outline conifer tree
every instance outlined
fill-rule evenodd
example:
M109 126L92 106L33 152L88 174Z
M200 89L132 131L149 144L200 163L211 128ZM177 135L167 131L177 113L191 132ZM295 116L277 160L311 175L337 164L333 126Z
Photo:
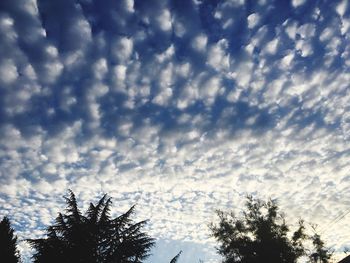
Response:
M18 253L17 246L17 238L14 234L14 230L11 227L9 219L5 216L0 223L0 261L2 262L11 263L15 263L20 262L19 251Z
M77 201L73 192L71 190L66 198L67 207L64 213L59 213L54 225L47 228L46 238L27 240L35 251L33 258L35 263L54 263L58 262L75 263L140 263L149 256L150 249L154 244L154 239L148 236L149 235L141 230L146 225L147 221L135 222L131 219L134 212L134 206L130 208L127 212L115 218L111 218L110 213L111 199L104 195L95 206L92 202L85 214L82 214L77 205Z

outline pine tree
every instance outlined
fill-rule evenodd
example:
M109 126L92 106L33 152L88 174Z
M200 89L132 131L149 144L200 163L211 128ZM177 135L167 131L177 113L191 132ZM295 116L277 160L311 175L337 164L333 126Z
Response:
M0 223L0 258L1 262L11 263L15 263L20 262L19 251L18 253L17 246L17 238L14 234L14 230L11 227L9 219L5 216Z
M68 197L65 197L67 205L65 213L59 213L55 223L47 229L46 238L27 240L36 251L33 257L35 263L53 263L57 262L76 263L140 263L149 256L149 250L154 244L154 239L148 236L142 229L148 221L143 221L135 223L131 218L134 213L134 206L130 208L127 212L115 218L111 218L110 213L111 199L104 195L95 206L92 202L84 216L78 208L76 197L72 191L69 191Z

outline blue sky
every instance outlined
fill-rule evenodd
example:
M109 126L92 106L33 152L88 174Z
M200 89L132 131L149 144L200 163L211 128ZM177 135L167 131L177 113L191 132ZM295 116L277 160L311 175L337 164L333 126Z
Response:
M326 242L338 252L350 245L349 215L342 217L350 208L349 142L350 138L350 4L345 0L275 0L180 1L150 0L1 0L0 7L0 216L9 214L20 238L38 236L64 206L62 196L69 187L76 193L83 207L106 192L114 198L114 214L124 212L134 203L138 204L137 219L150 219L149 232L160 241L150 262L161 263L183 249L180 263L196 262L199 258L207 262L218 262L213 241L209 238L208 223L215 219L214 209L241 211L246 193L263 198L275 198L292 226L300 218L317 225ZM20 243L21 251L28 253L27 245Z

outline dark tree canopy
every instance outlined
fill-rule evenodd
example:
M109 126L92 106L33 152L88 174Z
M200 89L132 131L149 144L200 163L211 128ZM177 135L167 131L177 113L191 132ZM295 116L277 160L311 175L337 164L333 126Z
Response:
M313 262L328 263L331 258L332 254L330 253L329 249L325 248L324 243L321 239L320 235L316 233L312 236L311 237L312 242L314 246L315 251L312 252L310 256L310 260Z
M0 261L2 262L11 263L15 263L20 262L20 259L19 254L17 248L17 238L14 234L14 231L11 227L9 219L5 216L0 223Z
M127 212L115 218L111 218L110 213L111 199L104 195L97 204L91 204L84 216L77 206L77 202L74 194L71 190L66 198L67 207L64 213L59 213L54 225L47 228L46 238L27 240L35 251L33 258L34 262L39 263L53 263L57 262L76 263L129 263L127 262L139 263L149 256L149 252L154 243L154 239L148 236L142 229L148 221L143 221L135 223L131 218L134 212L134 206L130 208Z
M318 235L313 236L312 242L315 246L315 250L310 255L304 246L304 241L311 238L305 234L305 229L302 221L300 221L298 229L294 233L290 233L289 228L285 221L284 217L279 213L278 208L275 202L270 200L266 202L248 197L246 204L246 210L240 218L231 213L225 213L218 210L219 222L210 226L213 235L219 243L218 251L223 257L223 263L259 263L263 262L276 263L294 263L303 256L309 256L312 262L328 262L330 255L329 251L325 247Z

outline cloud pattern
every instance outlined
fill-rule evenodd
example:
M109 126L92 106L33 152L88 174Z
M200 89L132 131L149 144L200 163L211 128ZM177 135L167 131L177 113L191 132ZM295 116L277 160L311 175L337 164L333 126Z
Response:
M345 220L338 220L350 207L349 174L350 106L350 8L347 1L268 0L250 1L239 0L215 1L105 0L1 0L0 5L0 161L0 213L9 213L21 238L38 235L63 206L61 197L68 187L76 192L83 206L106 191L114 198L115 213L124 212L131 204L138 203L138 218L150 218L149 231L161 241L151 261L161 263L166 247L179 248L185 251L181 262L192 262L198 258L210 263L218 260L206 225L214 218L214 208L240 210L246 192L263 198L276 198L290 220L295 221L300 217L318 224L326 241L338 251L350 245L350 227ZM28 248L21 242L21 249L28 254Z

